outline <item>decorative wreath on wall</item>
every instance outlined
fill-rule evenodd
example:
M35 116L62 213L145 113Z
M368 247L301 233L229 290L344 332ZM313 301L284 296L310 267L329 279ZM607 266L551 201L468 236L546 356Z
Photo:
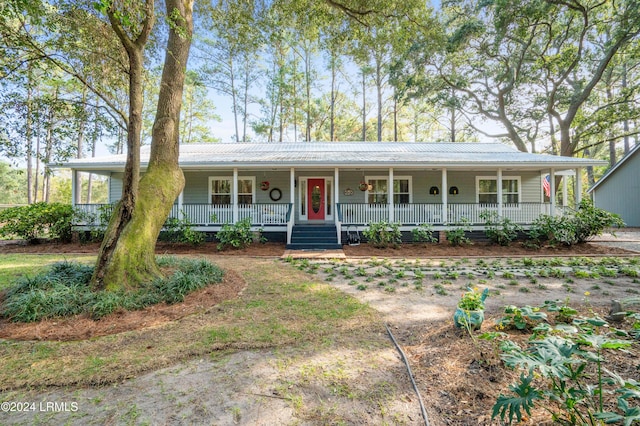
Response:
M282 194L281 190L277 188L274 188L270 191L269 196L272 201L277 201L281 199L282 195Z
M361 182L358 187L361 191L367 191L369 187L368 183L364 182Z
M261 185L261 190L265 191L269 189L270 185L270 182L268 181L262 181L260 185Z

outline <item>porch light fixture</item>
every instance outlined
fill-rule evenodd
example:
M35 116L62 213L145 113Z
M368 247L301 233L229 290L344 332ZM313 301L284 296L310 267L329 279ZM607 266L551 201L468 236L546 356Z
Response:
M429 190L429 194L432 195L439 195L440 192L438 187L436 186L432 186Z
M449 189L449 194L452 195L458 195L459 193L458 187L456 186L451 186Z

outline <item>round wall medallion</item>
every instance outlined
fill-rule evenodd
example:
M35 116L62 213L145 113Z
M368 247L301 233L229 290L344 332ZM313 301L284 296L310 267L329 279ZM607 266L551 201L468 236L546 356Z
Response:
M271 200L273 201L277 201L281 199L282 195L281 190L277 188L273 188L270 192L269 195Z

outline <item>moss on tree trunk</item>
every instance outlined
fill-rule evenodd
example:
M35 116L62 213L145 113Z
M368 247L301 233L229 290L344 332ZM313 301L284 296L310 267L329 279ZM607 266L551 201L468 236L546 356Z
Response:
M141 283L149 281L161 275L155 260L155 248L157 239L164 223L169 214L175 200L180 193L184 185L184 178L181 169L167 166L157 166L148 170L140 181L140 192L130 220L123 228L118 236L111 254L102 270L104 274L100 277L101 287L111 291L134 288Z
M149 164L136 190L135 184L123 188L123 196L113 214L100 250L92 282L93 288L113 291L134 288L161 275L155 259L156 241L176 199L184 187L184 177L179 165L179 121L185 75L193 29L192 14L193 0L166 0L167 15L171 20L156 115L153 127ZM112 26L121 39L126 51L141 52L147 38L142 43L139 36L134 42L128 38L116 19L120 15L110 10ZM143 31L150 30L153 20L153 0L147 0L146 16ZM136 122L141 113L142 102L131 102L129 115L131 121ZM141 81L131 79L130 96L133 101L141 91ZM129 134L131 142L139 141L139 129L135 135ZM130 60L131 71L139 71L137 63ZM131 161L132 156L127 157L127 167L132 166Z

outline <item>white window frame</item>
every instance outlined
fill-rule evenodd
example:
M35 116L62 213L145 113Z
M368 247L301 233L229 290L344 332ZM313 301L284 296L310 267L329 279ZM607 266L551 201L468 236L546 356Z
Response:
M230 183L230 204L228 205L233 205L234 181L233 176L208 176L208 204L212 204L211 199L213 185L213 181L218 180L228 180ZM252 183L252 191L251 193L252 201L251 205L256 203L256 180L255 176L238 176L238 181L243 180L250 180ZM249 195L249 193L238 193L238 198L242 195Z
M251 186L252 190L250 194L251 196L251 203L247 204L255 204L256 202L256 180L255 176L238 176L238 181L243 180L247 180L251 181ZM242 193L238 192L238 198L239 200L241 195L249 195L249 193ZM240 203L240 202L237 204L242 204L246 205L247 203Z
M480 199L480 189L479 184L481 180L492 180L496 181L496 189L498 179L497 174L493 176L476 176L476 204L480 204L479 197ZM512 180L516 180L518 185L517 200L516 204L520 205L522 198L522 185L520 176L502 176L502 182ZM515 194L512 192L507 193L503 190L502 194L504 199L505 194ZM495 204L499 204L499 200L497 198L497 189L495 193L496 197L496 201ZM514 204L509 202L501 204ZM493 193L482 193L485 194L495 194Z
M397 175L393 177L393 181L400 180L408 180L408 190L409 200L408 204L413 204L413 193L412 176ZM386 175L386 176L375 175L373 176L365 176L365 182L368 182L370 180L383 180L387 182L387 206L389 203L389 188L390 188L388 180L390 176ZM364 191L364 202L369 203L368 199L369 195L369 190ZM394 192L394 196L401 193ZM403 203L394 203L395 204L405 204Z

